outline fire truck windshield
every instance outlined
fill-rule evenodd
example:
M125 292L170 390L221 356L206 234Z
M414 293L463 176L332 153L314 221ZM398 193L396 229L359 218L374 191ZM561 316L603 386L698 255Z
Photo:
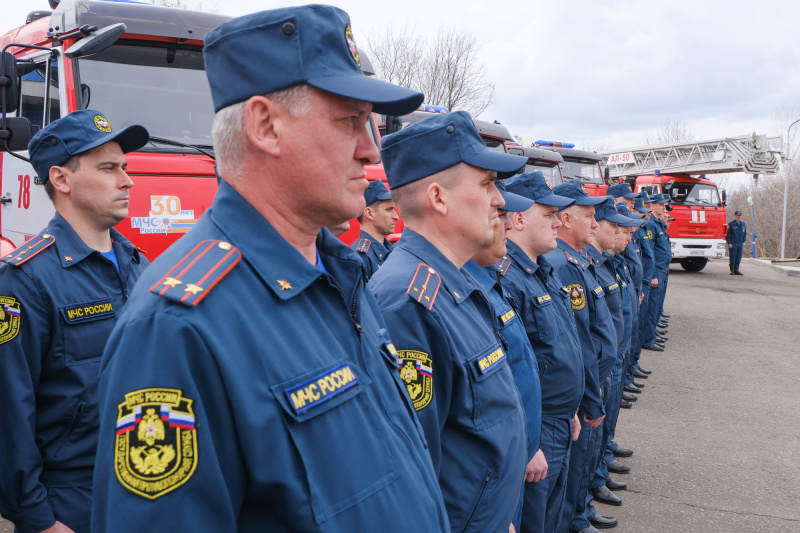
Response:
M529 160L529 161L521 172L529 173L528 172L540 171L542 172L547 183L552 187L562 183L563 182L561 173L559 168L558 163L539 160Z
M717 206L721 204L716 186L696 183L677 182L672 185L669 191L670 197L673 203L684 205L710 205Z
M561 163L565 180L580 179L585 182L603 185L603 179L599 163L589 159L577 159L564 157L564 162Z
M78 107L82 109L90 108L102 110L117 130L132 124L143 124L152 135L192 145L212 146L211 131L214 113L210 90L205 74L201 47L181 45L173 43L121 41L100 53L77 60Z

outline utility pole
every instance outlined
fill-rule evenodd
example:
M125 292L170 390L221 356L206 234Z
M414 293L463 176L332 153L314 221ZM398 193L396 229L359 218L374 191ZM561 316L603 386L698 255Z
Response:
M793 158L793 154L789 154L791 147L789 134L791 127L800 122L800 118L791 123L787 129L787 157L789 157L789 162L787 171L785 177L785 183L783 205L782 227L781 238L781 251L780 258L785 259L785 244L787 212L788 190Z

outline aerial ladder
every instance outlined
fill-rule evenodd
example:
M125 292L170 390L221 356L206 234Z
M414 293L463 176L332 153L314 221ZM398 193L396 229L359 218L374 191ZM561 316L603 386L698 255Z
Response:
M646 191L650 194L667 193L672 201L671 216L675 219L669 229L673 261L680 263L687 271L700 271L706 266L708 259L724 258L727 248L725 237L727 230L726 200L724 190L721 195L715 183L705 177L709 174L722 173L745 173L757 176L761 174L770 175L779 172L782 138L754 134L710 140L674 143L615 150L601 153L602 163L612 181L630 183L634 192Z

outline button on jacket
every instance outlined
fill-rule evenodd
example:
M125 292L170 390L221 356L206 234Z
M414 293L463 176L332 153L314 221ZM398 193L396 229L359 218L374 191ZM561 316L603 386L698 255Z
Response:
M482 532L507 531L520 500L527 457L524 413L510 367L507 353L499 338L492 308L477 282L451 262L423 236L407 228L390 257L372 278L369 287L378 299L398 354L398 363L428 440L430 452L443 494L452 530Z
M91 485L98 430L97 383L100 358L108 336L126 304L128 292L137 281L148 262L130 242L112 228L111 235L119 269L99 252L88 247L60 215L56 214L39 236L3 259L0 265L0 357L2 429L0 433L0 456L4 466L0 478L0 512L16 524L20 532L39 531L53 525L54 517L47 499L47 487L83 487Z
M159 530L247 532L263 531L352 532L380 525L383 531L444 531L448 520L418 422L396 371L393 351L376 301L364 286L360 257L323 228L316 243L325 271L311 264L223 180L213 204L195 227L157 260L143 276L103 356L100 391L101 423L96 471L93 531L141 531L144 524L156 524ZM399 504L414 510L397 519Z
M571 419L577 411L584 393L584 366L574 318L567 289L550 264L542 257L538 257L538 263L531 260L517 244L510 240L507 242L508 256L512 262L503 277L503 287L510 293L517 305L529 340L536 356L542 388L542 415Z

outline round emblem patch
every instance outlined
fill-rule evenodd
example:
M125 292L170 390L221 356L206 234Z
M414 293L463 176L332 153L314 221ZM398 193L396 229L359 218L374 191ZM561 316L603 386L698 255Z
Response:
M351 27L348 23L345 29L345 35L346 43L351 55L358 66L360 67L361 65L357 47L354 38Z
M585 293L583 289L580 284L572 284L567 286L569 292L569 296L570 300L573 310L581 310L586 306L586 302Z
M191 406L194 401L183 397L181 390L152 388L138 390L125 395L125 401L118 405L118 418L116 424L115 459L115 469L118 480L128 490L152 501L182 485L193 475L197 465L197 443L195 419Z
M110 124L104 117L100 115L96 115L94 118L94 123L97 128L101 131L107 133L112 132Z
M14 298L4 296L0 296L0 345L13 340L18 334L20 329L21 315L21 303Z
M407 388L410 397L413 403L415 410L419 411L430 404L433 396L432 365L429 354L422 352L410 350L397 350L397 364L400 371L401 378Z
M585 192L586 192L586 190L583 183L581 183L580 186L581 190Z

